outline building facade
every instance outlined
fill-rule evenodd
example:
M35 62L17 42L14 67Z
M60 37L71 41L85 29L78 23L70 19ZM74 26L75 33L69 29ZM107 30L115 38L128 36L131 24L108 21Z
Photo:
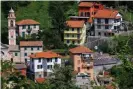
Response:
M30 19L26 19L16 22L16 18L14 10L11 8L10 12L9 10L8 19L8 31L9 45L16 45L16 38L17 36L26 37L26 35L30 35L34 33L37 34L40 28L39 29L40 23L34 20Z
M93 74L94 76L93 71L93 52L89 49L83 46L78 46L78 47L70 49L69 52L70 50L70 56L73 61L74 68L74 72L75 71L78 73L85 73L89 76L92 81L93 79Z
M16 22L16 26L17 34L18 36L25 37L27 35L33 34L33 33L37 34L39 30L39 27L40 23L34 20L30 19L27 19L23 20Z
M91 35L100 36L113 36L113 35L121 30L122 16L117 12L119 11L108 9L102 9L104 10L100 10L96 13L94 21L94 27L95 31L94 29L95 32L92 32Z
M20 48L21 60L24 62L29 63L30 60L28 59L30 59L29 55L39 52L42 52L43 50L43 42L41 41L20 41L20 46L19 44Z
M43 78L48 77L51 72L53 72L52 69L53 69L55 64L57 64L61 66L61 59L59 54L58 56L58 54L51 51L46 51L48 52L40 52L30 55L30 69L33 74L32 80L33 79L37 80L39 78Z
M98 3L85 1L81 1L80 3L79 1L78 10L78 15L82 17L89 17L88 22L91 23L93 22L94 15L98 12L96 11L103 9L104 7L102 4Z
M86 24L85 26L84 21L79 21L69 20L71 21L66 21L67 26L68 26L67 30L64 31L64 43L68 45L72 44L77 45L83 45L85 43L86 35Z

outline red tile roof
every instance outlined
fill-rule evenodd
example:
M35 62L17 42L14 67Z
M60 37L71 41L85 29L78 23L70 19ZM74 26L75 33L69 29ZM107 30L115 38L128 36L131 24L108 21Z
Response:
M74 28L82 28L84 25L84 21L78 21L68 20L70 21L66 21L67 26Z
M104 10L98 10L94 17L95 18L116 18L116 16L118 13L118 11L116 10L106 9L102 9Z
M24 19L26 20L22 20L15 23L18 25L29 25L40 24L40 23L34 20L30 19Z
M20 46L43 46L43 41L20 41Z
M51 51L46 51L48 52L40 52L33 54L28 57L32 58L57 58L62 57L60 55L56 53Z
M86 47L82 46L78 46L78 47L73 48L69 50L71 53L92 53L93 51Z
M46 80L43 78L36 78L35 80L37 81L35 82L42 83Z
M91 23L93 22L93 19L91 18L90 17L88 22Z
M89 7L93 6L93 3L91 2L80 2L78 6L81 7Z

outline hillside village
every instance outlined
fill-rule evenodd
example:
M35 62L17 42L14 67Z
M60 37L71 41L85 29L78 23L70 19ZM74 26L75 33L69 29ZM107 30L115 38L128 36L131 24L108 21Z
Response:
M133 67L132 63L133 61L132 50L131 53L129 47L127 47L128 41L130 44L128 45L132 47L132 38L133 30L128 30L127 24L125 22L122 15L118 10L111 8L107 7L101 3L96 2L80 1L78 4L78 15L71 16L65 21L63 26L58 29L60 29L59 33L63 34L55 34L61 36L61 43L65 45L62 52L57 50L59 49L55 49L53 44L49 44L47 49L44 41L39 39L43 35L45 35L40 28L40 22L34 20L29 18L18 21L16 21L16 14L14 8L11 7L8 14L8 44L1 43L1 58L2 66L6 70L2 69L1 74L3 77L3 80L5 75L9 78L8 82L4 82L2 87L5 89L9 88L10 89L26 89L25 84L22 84L22 86L17 86L16 80L12 80L14 77L11 76L11 80L8 74L12 74L18 72L24 77L15 75L22 78L20 79L29 83L42 84L47 85L45 86L37 85L46 89L56 89L55 86L58 89L123 89L119 87L119 83L115 82L115 78L113 75L115 70L114 66L120 66L124 63L130 64L131 70ZM68 88L61 88L63 87L58 88L59 86L58 84L47 88L46 87L51 85L58 81L63 81L64 77L64 81L68 81L64 85L70 82L72 85ZM119 41L117 36L124 39L128 40L127 45L125 41ZM108 44L113 48L103 47L102 46L106 45L106 42L113 42ZM117 37L114 39L119 42L118 45L114 45L113 37ZM10 63L9 70L6 66L6 63ZM52 38L48 37L47 42L51 39ZM55 44L59 44L59 41L53 43ZM52 83L48 86L47 83ZM70 65L72 68L68 69ZM132 83L130 86L133 88ZM41 88L34 88L37 89L43 89ZM123 37L127 35L129 37ZM124 46L126 48L120 48ZM120 54L117 56L117 52ZM65 78L71 80L65 80ZM34 89L33 87L28 89ZM62 33L62 28L64 29ZM61 75L63 76L62 79ZM29 79L27 80L24 79ZM4 65L5 62L5 66Z

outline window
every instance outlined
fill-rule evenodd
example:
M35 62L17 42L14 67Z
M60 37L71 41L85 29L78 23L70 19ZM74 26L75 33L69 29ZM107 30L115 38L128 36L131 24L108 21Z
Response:
M72 41L73 44L75 44L75 41Z
M30 25L28 25L28 29L30 29Z
M13 38L13 36L10 37Z
M32 63L34 61L32 57Z
M34 28L36 28L36 25L34 25Z
M74 31L74 28L72 28L72 31Z
M25 58L25 62L27 63L27 58Z
M26 56L27 56L27 53L23 54Z
M105 29L109 29L109 26L105 26Z
M42 69L42 65L37 65L37 69Z
M52 62L52 60L53 59L49 58L48 57L47 62Z
M114 29L117 29L117 26L114 26Z
M52 69L52 65L47 65L47 69Z
M100 29L101 29L101 25L97 25L97 28Z
M67 37L69 37L69 34L67 34Z
M33 47L30 49L33 50Z
M69 40L67 40L67 43L69 43Z
M37 50L39 50L39 47L37 47Z
M71 36L74 37L74 34Z
M108 24L108 19L105 19L105 24Z
M41 78L41 74L39 74L39 78Z
M97 23L101 23L101 19L97 19Z
M26 26L24 25L23 24L22 29L26 29Z
M106 36L106 33L104 33L104 36Z
M15 52L15 56L18 56L17 52L16 54Z
M34 69L34 65L32 63L32 69Z
M58 62L57 58L55 58L55 62Z
M25 37L25 32L22 32L22 37Z
M33 54L32 52L31 54Z
M78 44L80 44L80 41L78 41Z
M24 49L27 50L26 46Z
M101 36L101 32L98 32L98 35Z
M80 30L80 28L77 28L77 32L81 31Z
M82 13L81 11L80 16L83 16L83 12Z
M40 59L39 57L38 62L41 62L41 58Z
M90 13L88 11L87 13L87 17L90 17Z
M13 21L11 20L10 22L10 26L13 27Z

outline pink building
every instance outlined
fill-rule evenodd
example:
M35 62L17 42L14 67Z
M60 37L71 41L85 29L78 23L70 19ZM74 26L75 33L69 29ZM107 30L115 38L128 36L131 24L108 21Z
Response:
M73 48L68 51L70 51L70 55L73 61L74 68L74 72L75 71L78 73L85 73L89 75L91 80L93 80L93 58L92 60L93 55L93 51L92 51L86 47L82 46L78 46L78 47Z

